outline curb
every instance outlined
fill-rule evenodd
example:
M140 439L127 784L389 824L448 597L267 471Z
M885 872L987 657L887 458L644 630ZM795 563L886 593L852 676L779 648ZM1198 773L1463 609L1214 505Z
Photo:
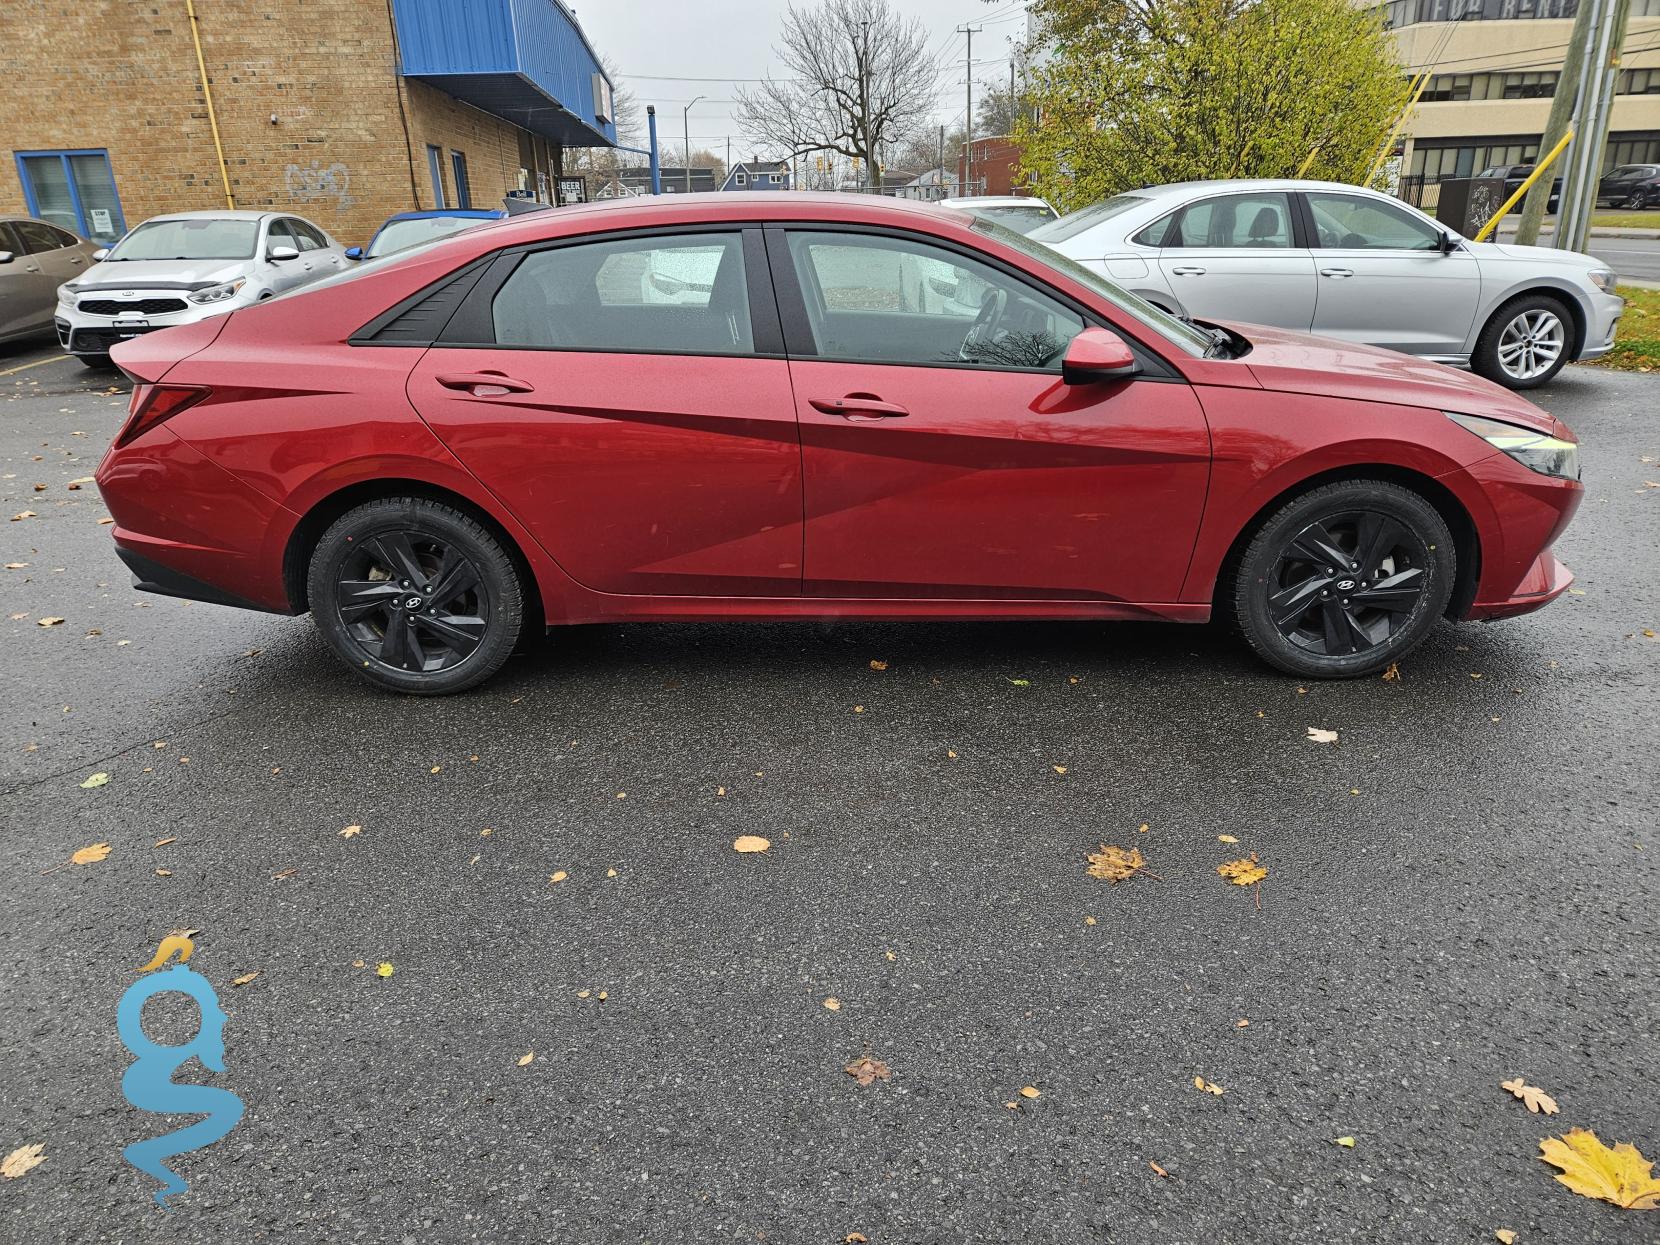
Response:
M1590 237L1640 239L1660 239L1660 229L1627 228L1621 227L1593 227L1590 231ZM1515 234L1516 230L1501 228L1496 232L1500 238ZM1553 231L1541 231L1540 235L1541 239L1553 236Z

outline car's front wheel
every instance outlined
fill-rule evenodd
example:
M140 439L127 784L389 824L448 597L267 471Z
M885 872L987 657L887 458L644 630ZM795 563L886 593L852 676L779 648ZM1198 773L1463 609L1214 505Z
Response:
M1511 389L1531 389L1553 378L1569 360L1573 336L1572 320L1562 301L1549 295L1537 294L1516 298L1500 307L1480 333L1470 362L1474 371Z
M373 501L349 511L326 530L311 557L308 586L312 617L327 643L358 675L382 687L413 694L446 694L471 688L494 674L512 653L525 619L525 590L511 557L496 536L465 512L429 499L404 497Z
M1292 500L1262 522L1244 551L1233 581L1233 611L1248 643L1270 665L1304 678L1355 678L1382 670L1406 655L1428 635L1447 606L1456 573L1456 550L1445 520L1422 496L1396 483L1378 480L1354 480L1322 486Z

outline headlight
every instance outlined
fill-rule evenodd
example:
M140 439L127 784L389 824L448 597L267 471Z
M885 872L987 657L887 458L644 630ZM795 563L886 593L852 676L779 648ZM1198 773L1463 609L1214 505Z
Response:
M1541 474L1572 480L1581 478L1577 444L1521 427L1496 420L1468 415L1446 412L1449 418L1531 470Z
M1615 273L1607 269L1597 269L1589 272L1588 276L1591 282L1604 292L1613 293L1615 289L1617 279Z
M209 287L188 295L189 301L199 304L210 304L228 300L236 296L246 283L244 278Z
M72 283L64 283L58 287L57 295L59 304L66 306L71 306L75 303L77 287Z

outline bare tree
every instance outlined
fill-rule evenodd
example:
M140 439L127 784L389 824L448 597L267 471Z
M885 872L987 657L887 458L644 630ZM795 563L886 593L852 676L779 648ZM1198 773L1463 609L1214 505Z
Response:
M785 18L781 45L774 50L794 76L794 81L767 81L752 89L740 89L733 119L760 142L791 157L822 151L835 152L862 161L872 184L881 185L881 156L886 147L914 130L935 104L936 72L927 57L925 32L917 19L900 17L885 0L823 0L818 8L789 7Z

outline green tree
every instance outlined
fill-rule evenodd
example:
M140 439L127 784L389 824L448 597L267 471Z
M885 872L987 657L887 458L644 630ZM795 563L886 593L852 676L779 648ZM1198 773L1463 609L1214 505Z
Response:
M1314 152L1303 176L1360 184L1408 97L1408 83L1378 9L1361 9L1348 0L1035 0L1035 46L1049 46L1053 58L1033 70L1030 95L1038 113L1017 123L1024 175L1036 191L1067 210L1131 188L1194 179L1296 176Z

